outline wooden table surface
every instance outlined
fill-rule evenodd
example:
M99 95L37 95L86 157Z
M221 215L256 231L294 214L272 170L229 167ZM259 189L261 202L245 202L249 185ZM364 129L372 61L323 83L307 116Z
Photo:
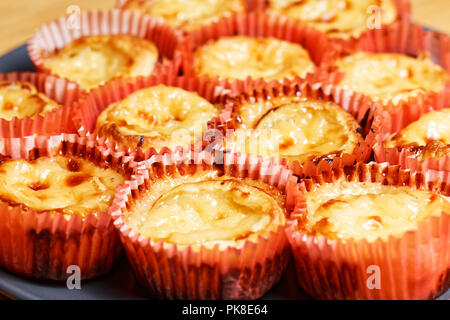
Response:
M0 55L24 43L42 23L51 21L66 13L67 8L71 5L78 5L81 9L104 8L109 8L114 6L115 0L15 0L11 1L1 0L0 5ZM415 21L444 32L450 33L450 20L447 13L450 12L450 0L411 0L413 4L413 19Z
M109 8L114 6L115 0L16 0L10 1L2 0L0 3L0 55L24 43L42 23L51 21L66 13L67 8L71 5L78 5L81 9L104 8ZM413 5L413 20L433 28L440 31L450 33L450 20L448 14L450 11L450 0L411 0ZM0 293L0 300L3 298Z

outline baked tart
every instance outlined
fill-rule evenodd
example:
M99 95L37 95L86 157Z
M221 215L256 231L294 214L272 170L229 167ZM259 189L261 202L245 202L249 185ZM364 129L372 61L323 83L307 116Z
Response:
M288 222L287 234L294 254L299 283L312 297L320 299L385 300L396 300L435 299L450 288L448 263L450 220L450 189L449 178L436 171L419 172L405 171L396 166L374 163L364 164L344 160L331 163L323 162L317 166L304 166L304 175L299 188L303 195L298 200Z
M98 116L96 123L96 132L101 136L107 137L121 145L134 149L140 147L145 149L154 148L159 150L165 147L174 148L181 145L185 147L195 143L197 138L201 139L202 135L206 131L208 121L220 114L220 108L195 93L175 87L160 84L135 91L121 100L111 104Z
M133 12L116 9L80 11L77 18L64 16L39 28L28 43L28 53L37 70L58 75L78 83L83 89L90 90L115 78L146 76L161 69L161 72L176 72L177 65L172 63L174 53L181 36L161 19L151 17L140 12Z
M264 183L248 179L238 179L228 176L219 176L219 171L205 171L191 176L171 176L170 179L164 178L153 182L151 190L124 212L125 223L131 228L143 236L151 239L155 242L161 241L179 246L191 245L194 249L197 245L213 248L217 244L220 248L233 247L240 248L245 241L257 241L258 237L283 225L285 220L284 199L280 191Z
M46 57L42 66L52 73L76 82L83 88L89 90L96 87L117 77L126 77L147 76L152 73L159 58L159 54L158 49L155 44L148 40L135 36L123 34L116 35L99 35L85 36L74 40L61 49Z
M19 206L24 210L32 210L38 212L50 212L54 214L62 214L68 217L72 215L78 215L83 218L90 214L107 211L112 202L116 187L124 181L124 176L112 169L104 167L103 168L92 162L79 157L59 155L53 158L47 157L40 157L31 161L23 159L13 159L3 160L0 166L0 199L12 206Z
M410 187L393 186L370 182L349 182L344 179L332 183L320 185L320 187L305 193L308 211L304 227L307 234L316 237L325 237L330 240L338 239L359 241L363 239L371 243L379 239L388 240L390 236L400 237L407 232L416 230L421 222L432 217L438 217L444 212L450 212L450 202L444 197L431 191L414 189Z
M382 10L380 12L381 24L386 25L390 24L397 20L398 15L397 8L393 0L290 0L268 0L267 12L295 19L304 22L325 33L330 37L335 38L346 39L360 36L364 31L368 30L368 22L370 18L376 12L370 8Z
M74 134L67 134L58 136L37 136L22 138L4 139L0 167L0 237L2 241L0 248L0 266L10 271L18 274L41 279L64 280L73 274L72 266L78 266L81 279L91 279L107 273L112 267L121 250L120 241L107 211L112 203L116 187L131 176L133 159L124 152L93 137L80 137Z
M36 87L32 83L19 81L7 80L0 80L0 118L10 121L14 118L22 119L26 117L30 117L32 118L37 114L43 115L45 113L60 107L60 105L55 101L51 99L43 93L38 91Z
M440 66L436 64L429 58L425 56L420 56L416 58L402 54L390 53L380 53L358 52L342 58L335 62L334 65L338 71L344 73L344 78L336 85L368 96L374 100L387 104L390 102L397 106L402 101L416 97L420 94L426 94L432 92L441 92L444 88L446 82L450 81L450 75Z
M49 74L32 72L14 72L10 73L0 74L0 138L16 138L37 135L43 136L50 135L58 135L62 133L73 133L77 131L72 118L73 112L84 93L77 84L66 79L62 79Z
M416 121L411 123L396 134L391 135L384 143L385 148L389 148L406 149L414 154L415 158L420 161L430 158L439 159L450 155L450 109L443 109L424 114Z
M213 23L222 17L232 15L230 14L246 11L246 1L242 0L154 0L127 0L120 8L127 10L140 11L151 16L160 17L164 19L171 27L186 31L190 31L203 25Z
M234 110L234 117L237 129L233 137L227 137L225 148L235 152L248 153L266 158L273 157L281 159L296 160L301 163L310 160L318 161L322 159L332 159L343 154L352 154L357 147L364 142L363 131L356 120L336 103L329 101L308 98L300 96L280 96L267 99L248 99L243 103L238 103Z
M292 78L295 76L304 77L306 74L315 72L315 65L306 49L299 44L270 37L266 38L254 38L246 36L231 36L218 39L205 44L197 49L194 55L194 68L197 75L207 75L212 77L217 76L222 79L241 80L245 80L249 77L256 79L261 78L265 80L281 80L285 78Z
M265 294L279 279L288 259L283 233L289 195L296 190L296 183L289 170L279 166L264 166L261 161L242 158L239 164L216 164L214 157L194 162L194 156L169 153L164 156L164 162L154 157L142 163L142 167L138 168L136 179L119 188L110 211L121 234L128 254L138 279L158 298L183 299L255 299ZM174 280L168 285L161 283L157 274L163 277L172 276ZM268 171L272 179L262 178Z

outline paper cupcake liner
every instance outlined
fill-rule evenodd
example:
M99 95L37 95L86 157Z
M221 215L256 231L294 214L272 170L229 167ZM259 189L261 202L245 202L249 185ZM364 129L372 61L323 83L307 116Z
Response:
M295 198L298 194L296 180L288 170L282 166L265 163L260 160L252 160L247 156L239 157L235 155L226 157L222 154L201 152L203 153L168 153L158 157L154 156L143 163L131 181L127 181L125 185L119 186L110 213L115 221L115 226L120 232L121 239L138 280L156 297L168 299L256 299L263 295L278 282L287 265L290 254L283 226L260 236L257 240L247 240L242 246L221 248L217 245L210 249L202 245L190 246L179 246L161 241L156 242L142 236L129 228L121 215L129 202L137 201L151 186L153 178L173 175L174 171L184 175L212 169L223 170L224 174L240 178L248 177L256 180L260 180L282 190L286 196L286 205L289 212ZM225 164L215 164L223 159Z
M340 157L347 156L352 156L355 162L365 162L369 160L375 140L375 136L370 133L375 109L374 111L371 100L363 95L357 94L347 90L337 90L331 85L313 85L298 78L291 80L284 80L282 83L278 82L273 82L266 85L259 89L244 93L237 97L227 99L227 103L220 116L220 121L216 129L220 130L222 137L227 137L227 130L235 130L240 128L237 119L239 115L237 108L243 104L268 99L279 98L277 97L299 96L314 99L333 102L337 104L343 109L354 117L360 125L362 130L361 133L365 139L363 143L358 143L351 155L340 155ZM297 160L293 161L289 161L282 158L280 163L287 166L297 175L301 167L301 163ZM332 78L327 81L334 81ZM322 157L317 159L318 162Z
M299 284L313 297L320 299L374 299L391 300L434 299L446 291L450 286L450 215L444 212L440 217L432 217L420 223L416 230L407 232L401 237L390 236L386 241L379 239L374 242L347 240L329 240L324 237L315 237L302 232L307 210L305 197L299 197L288 223L287 233L294 255ZM318 184L329 183L344 177L347 181L376 182L381 184L425 189L448 196L450 192L450 178L448 174L431 170L424 173L412 173L402 170L397 166L373 163L365 164L342 161L331 164L324 162L317 167L311 164L304 165L303 172L305 178L299 186L300 191L305 192L312 189ZM375 280L379 275L379 283Z
M180 88L197 94L214 104L225 104L226 98L234 90L225 88L225 81L203 77L193 78L195 77L178 76L168 73L159 73L148 77L128 78L117 79L95 89L91 91L81 103L79 107L74 113L74 121L79 132L90 133L95 133L95 128L97 119L101 112L111 104L122 100L134 92L146 88L161 84ZM219 122L218 118L212 118L209 122L213 128L215 124ZM145 153L141 149L138 154Z
M181 62L181 72L185 75L196 76L196 72L194 68L194 54L197 49L211 40L215 40L223 37L241 35L253 37L271 37L299 44L307 50L317 67L334 58L337 52L330 44L326 36L322 33L306 25L297 22L297 21L266 14L259 12L252 12L248 13L233 14L232 16L223 18L216 22L193 31L187 35L185 39L181 42L177 50L177 55ZM249 77L245 80L235 80L227 79L228 88L240 88L249 90L257 88L267 82L263 79L256 79Z
M410 124L420 119L424 114L442 109L450 106L448 100L442 99L442 94L430 94L427 98L418 100L412 104L404 104L400 107L395 109L387 110L380 108L375 112L373 127L374 134L376 137L376 142L374 146L375 160L378 162L387 162L393 165L400 165L406 169L410 169L414 171L423 171L430 169L440 171L450 171L450 156L444 156L441 154L450 154L445 150L450 150L449 146L444 150L430 150L430 147L410 147L386 148L384 144L385 140L394 134L399 132ZM421 155L427 153L427 149L432 152L423 159Z
M61 105L61 107L41 115L36 115L32 118L28 116L22 119L15 117L11 120L0 119L0 138L14 138L36 134L41 135L52 135L64 133L74 133L76 130L72 120L72 113L77 103L85 92L79 88L77 84L64 79L49 75L40 73L26 72L13 72L15 73L0 74L0 81L17 81L30 83L36 87L37 91L44 94Z
M88 279L97 277L108 272L112 267L121 250L120 239L114 227L111 216L106 212L91 213L85 219L75 214L66 219L64 215L50 212L39 212L19 206L12 206L1 200L0 205L0 267L20 275L42 279L63 280L72 275L73 271L67 270L71 266L79 266L81 279ZM8 139L1 139L0 144L0 154L15 159L21 158L29 160L35 159L41 156L53 156L58 154L75 155L93 161L106 162L130 178L132 170L130 166L132 159L122 149L112 148L112 144L107 144L103 141L97 141L91 137L81 137L73 134L56 136L38 136Z
M71 22L71 17L64 16L52 22L41 27L28 42L28 52L37 70L48 73L51 72L44 67L44 61L48 56L61 49L76 39L85 36L104 34L109 35L126 34L142 38L153 42L157 47L160 55L160 59L155 68L154 72L161 70L165 72L178 72L178 66L172 62L166 63L162 60L170 60L174 58L174 51L181 37L173 30L161 19L148 16L137 12L125 11L114 9L110 10L104 10L82 11L79 17L79 28L72 27Z

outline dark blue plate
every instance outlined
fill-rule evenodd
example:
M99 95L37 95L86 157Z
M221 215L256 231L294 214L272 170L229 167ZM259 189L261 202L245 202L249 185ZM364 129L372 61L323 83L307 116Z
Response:
M41 281L20 277L10 273L0 270L0 291L11 298L20 299L122 299L145 299L149 297L144 288L137 284L129 264L124 254L113 270L105 276L93 280L85 281L81 281L81 290L69 290L65 282L47 281ZM310 298L301 287L297 284L294 266L291 262L287 271L279 284L272 289L263 299L283 299L287 300L292 299L304 300ZM4 73L18 71L34 71L33 65L29 58L25 44L0 58L0 73ZM450 290L438 299L440 300L450 300Z

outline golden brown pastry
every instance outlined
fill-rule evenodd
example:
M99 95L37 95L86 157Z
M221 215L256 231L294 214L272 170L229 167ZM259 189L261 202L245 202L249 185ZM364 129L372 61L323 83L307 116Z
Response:
M442 110L430 112L424 115L418 120L410 124L399 132L388 138L384 143L386 148L406 148L415 153L415 157L420 160L428 158L437 158L439 159L445 156L450 156L450 109L442 109Z
M0 81L0 118L10 121L15 117L22 119L26 117L32 117L37 114L43 114L59 107L59 104L48 97L44 94L37 91L36 87L32 84L27 82L11 81Z
M0 200L6 202L12 206L20 206L40 212L45 211L67 215L79 215L84 218L89 214L107 211L113 199L116 186L124 181L124 177L112 169L103 168L91 162L78 157L58 156L53 158L41 157L32 161L27 161L22 159L5 161L0 164Z
M291 0L269 0L269 4L268 11L271 13L296 19L306 23L334 38L341 38L346 39L352 37L357 37L367 30L371 23L375 23L376 13L372 8L380 8L380 13L381 25L386 25L394 22L397 18L398 14L396 6L392 0Z
M158 60L159 53L157 47L150 41L137 37L129 35L99 35L95 36L87 36L75 40L54 54L46 58L43 66L54 74L76 82L84 89L92 89L116 77L125 77L146 76L152 73Z
M450 212L450 203L444 197L429 191L417 190L408 187L388 186L377 183L348 182L340 179L334 183L324 184L305 194L308 211L307 215L306 232L313 235L326 237L331 240L336 239L359 241L363 239L372 242L379 238L386 240L391 236L402 236L405 232L417 229L419 223L433 216L440 216L443 211Z
M167 243L182 245L227 246L239 247L245 240L257 240L259 235L275 230L285 222L284 198L280 191L262 182L250 179L241 179L225 176L220 176L218 171L213 170L184 176L178 175L162 178L153 183L151 189L136 203L131 206L125 214L126 223L131 228L145 237L151 238L155 243L162 240Z
M345 77L339 84L339 86L364 94L372 98L373 100L380 101L385 104L390 101L396 105L401 101L416 96L420 93L431 92L429 91L438 92L442 91L446 82L450 80L450 76L445 70L438 65L434 64L429 58L423 57L413 58L402 54L372 53L359 52L338 60L335 65L339 71L344 73Z
M350 155L357 145L363 141L362 130L354 118L335 103L317 100L312 100L293 96L295 97L284 97L245 103L239 106L236 111L240 130L237 130L234 136L226 141L226 148L238 152L268 157L286 158L290 160L297 160L301 162L331 158L345 153ZM255 130L249 133L249 129Z
M201 75L218 76L224 79L237 79L244 80L248 77L257 78L262 78L266 80L280 80L297 76L304 77L307 73L311 73L315 71L315 65L311 59L308 52L301 46L297 44L272 38L255 38L243 36L224 37L201 47L195 52L194 65L197 74Z
M108 137L121 145L127 146L132 149L139 147L146 149L152 147L158 149L165 147L173 149L178 146L186 147L195 142L196 138L201 138L207 127L208 121L219 115L219 107L213 105L195 93L178 88L161 85L157 85L149 88L138 90L122 100L110 105L100 115L97 120L96 127L98 134Z
M233 13L244 12L246 9L246 4L244 0L128 0L122 7L122 9L129 10L134 10L141 11L149 15L163 18L168 24L174 28L189 31L216 21L220 18L231 15Z

